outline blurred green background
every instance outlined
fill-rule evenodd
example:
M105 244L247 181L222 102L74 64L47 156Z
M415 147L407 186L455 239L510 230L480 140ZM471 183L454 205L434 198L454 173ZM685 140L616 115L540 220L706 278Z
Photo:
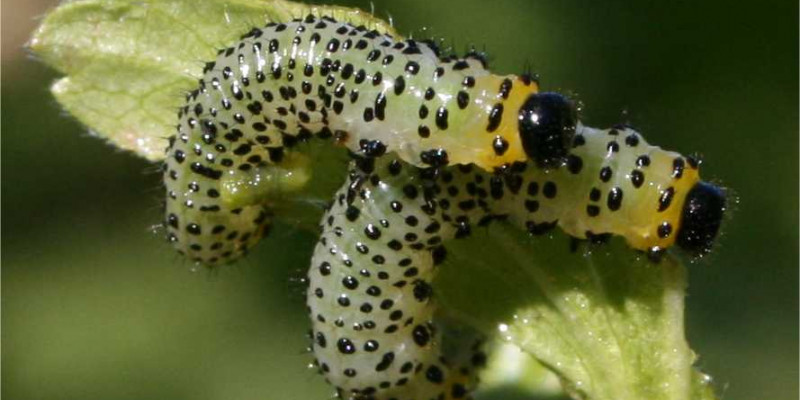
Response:
M150 228L159 222L161 189L156 167L130 154L122 154L95 138L61 111L47 90L55 75L21 49L41 14L56 2L13 0L2 3L2 396L9 399L325 399L333 393L307 365L304 301L297 279L303 275L313 238L302 232L280 228L246 260L217 272L193 271ZM705 157L704 176L731 188L737 199L715 254L690 268L687 320L689 342L700 356L699 366L714 377L722 399L797 399L798 391L798 3L794 1L732 2L728 1L682 2L474 1L373 1L378 16L391 16L401 33L444 37L460 51L473 44L490 52L494 70L504 73L520 72L526 64L541 75L544 89L576 92L585 103L584 120L591 126L605 126L628 119L652 142L685 153L697 151ZM338 3L370 10L370 1L347 1Z

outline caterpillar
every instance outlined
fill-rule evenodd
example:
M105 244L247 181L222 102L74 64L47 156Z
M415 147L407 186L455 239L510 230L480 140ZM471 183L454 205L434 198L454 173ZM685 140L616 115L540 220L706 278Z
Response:
M336 387L340 396L355 399L455 399L468 397L477 383L476 374L485 359L478 344L443 334L448 327L436 318L432 281L446 254L446 242L469 235L472 229L502 219L535 236L557 227L577 239L601 242L613 235L622 236L631 247L656 257L675 244L698 256L710 251L726 207L724 190L700 180L697 160L650 145L629 126L600 130L581 125L571 101L556 93L539 92L538 82L524 75L493 76L477 54L461 58L441 57L432 42L402 40L328 17L309 17L252 30L206 65L203 77L178 114L177 134L170 139L165 167L167 237L179 251L202 264L217 265L239 258L268 232L279 195L307 186L311 163L294 145L313 138L329 139L355 154L347 179L324 214L308 275L307 302L312 319L312 346L319 371Z
M408 163L422 167L440 167L450 164L473 164L488 171L529 159L544 167L562 164L576 124L574 108L565 97L552 93L539 93L537 82L527 75L491 75L477 53L464 58L442 57L432 41L396 40L392 36L329 18L310 16L287 23L272 23L243 35L240 41L218 53L218 58L205 66L198 88L190 92L178 115L177 134L170 140L164 178L167 188L167 236L177 249L198 262L213 265L235 259L253 245L269 226L269 212L257 202L247 202L238 197L244 187L257 186L270 166L284 165L288 147L313 137L327 138L363 157L377 157L389 152ZM199 240L209 232L220 240Z
M568 163L562 168L543 170L530 163L515 163L506 171L490 173L470 165L446 168L432 179L428 170L410 166L396 157L353 162L348 181L341 187L320 225L322 233L312 257L307 298L313 324L314 350L319 369L344 397L379 399L453 399L465 397L475 384L474 369L480 366L480 352L467 364L449 363L443 354L441 338L435 335L433 289L431 282L446 254L446 241L468 236L475 226L483 226L495 220L505 220L536 236L557 226L575 238L599 241L616 234L625 238L631 247L657 254L676 244L698 255L709 250L726 206L722 190L699 179L697 162L691 158L648 145L639 134L626 126L601 130L578 125Z

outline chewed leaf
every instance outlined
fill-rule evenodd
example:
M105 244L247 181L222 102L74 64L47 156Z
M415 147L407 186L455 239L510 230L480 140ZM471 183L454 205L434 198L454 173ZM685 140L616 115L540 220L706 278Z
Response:
M565 389L573 398L603 400L647 399L652 400L693 400L714 398L707 378L695 371L693 364L695 357L684 337L683 313L686 279L684 267L672 256L656 264L634 254L624 244L615 242L596 249L595 254L585 255L582 249L571 254L566 237L531 239L510 227L497 223L479 236L452 244L449 259L442 268L437 285L443 308L456 317L487 332L494 332L502 339L529 353L561 377Z
M324 14L382 31L394 33L389 25L360 10L341 7L317 7L277 0L273 1L132 1L89 0L66 2L48 14L30 41L30 48L48 64L66 75L53 86L52 91L64 108L95 132L115 145L151 160L162 160L168 137L174 133L177 110L183 103L185 93L193 89L201 76L204 62L213 60L218 50L233 42L251 29L272 22L286 21L309 14Z

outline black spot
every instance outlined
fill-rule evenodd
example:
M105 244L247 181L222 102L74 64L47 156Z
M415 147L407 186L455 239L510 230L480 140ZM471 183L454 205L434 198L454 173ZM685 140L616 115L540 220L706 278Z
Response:
M501 156L508 150L509 144L504 138L500 136L496 136L493 140L492 145L494 151L497 156Z
M352 222L356 220L359 217L360 213L360 209L357 208L352 206L348 206L345 212L345 215L348 220Z
M243 144L234 149L233 153L237 155L242 156L248 154L251 150L251 146L248 144Z
M678 179L682 177L685 166L685 162L683 158L677 157L679 158L674 159L673 162L673 169L672 176L674 179Z
M422 104L419 109L419 115L420 119L425 119L428 115L429 111L426 105L424 104Z
M381 236L381 232L379 228L372 224L369 224L365 227L364 232L366 236L373 240L378 240Z
M489 121L486 129L489 132L494 132L499 126L502 120L503 110L504 112L504 107L502 103L497 103L499 104L495 104L489 114Z
M510 92L512 88L512 82L510 79L506 78L507 79L504 79L500 86L499 93L504 99L507 99Z
M393 352L386 352L382 357L381 361L376 365L375 370L380 372L385 370L389 368L389 367L393 362L395 358L395 356Z
M190 168L193 172L211 179L218 180L222 175L222 171L212 169L203 165L198 162L190 164Z
M375 49L376 50L371 50L368 54L366 59L367 59L368 62L372 62L376 60L380 57L381 53L379 50Z
M320 274L324 276L326 276L330 275L331 271L331 267L330 263L326 262L322 262L319 267Z
M622 201L623 197L623 191L618 187L614 187L609 191L607 199L607 205L610 210L614 211L618 210L621 206Z
M662 222L659 226L657 230L658 236L663 239L664 238L668 238L672 232L672 227L670 223L666 222Z
M401 171L402 169L402 165L400 161L398 160L392 160L389 165L388 168L389 173L394 176L398 175Z
M337 347L340 352L344 354L353 354L356 350L356 349L352 341L346 338L340 338L337 343Z
M418 128L418 135L423 138L428 138L430 135L430 130L427 126L423 125L420 125Z
M277 39L271 39L268 46L268 50L270 53L274 53L278 51L279 47L279 43Z
M387 100L385 95L382 91L376 97L374 105L375 115L377 119L381 121L385 119L385 112Z
M600 214L600 209L598 206L594 205L588 205L586 209L587 210L587 214L591 217L594 217Z
M380 288L376 286L370 286L366 291L367 294L371 296L376 296L374 297L380 296L381 292L382 292Z
M360 143L360 148L364 155L368 157L378 157L386 153L386 146L379 140L362 140Z
M659 202L658 211L662 212L669 208L675 193L674 187L670 187L662 191L659 198Z
M323 333L321 332L317 332L316 337L316 342L319 347L324 348L326 347L327 342L325 337Z
M569 171L573 174L579 174L582 169L583 165L583 161L580 157L573 155L569 155L567 158L567 167Z
M438 167L445 166L449 164L449 160L447 152L443 149L430 149L432 150L427 150L420 153L420 158L423 163L429 165L433 167Z
M364 110L363 117L363 118L365 122L369 122L373 120L374 118L374 112L372 108L367 108Z
M398 201L394 201L390 202L390 204L391 209L395 212L398 213L402 211L403 207L402 203ZM405 192L405 187L404 190Z
M444 130L448 129L448 111L443 105L437 109L436 116L436 124L439 129Z
M326 46L328 52L334 52L338 50L340 43L338 39L334 38L333 38L328 42L327 47Z
M437 366L433 365L428 367L425 374L427 380L431 382L436 384L440 384L443 382L444 378L443 372Z
M527 211L533 213L531 212L536 212L539 208L539 202L534 200L525 200L524 205Z
M405 88L405 81L403 77L399 76L395 79L394 84L394 91L395 95L401 95L403 92Z
M347 288L353 290L357 288L359 284L358 280L355 277L351 276L346 276L346 277L342 279L342 284Z
M348 63L342 68L341 73L341 78L345 80L349 79L352 75L354 71L354 68L352 64Z
M637 188L641 187L644 182L644 175L640 170L635 170L631 172L631 174L630 178L634 187Z
M452 69L458 71L463 70L469 67L469 65L467 61L463 60L456 61L453 65Z
M419 346L423 347L427 345L430 341L431 337L430 332L425 326L421 325L417 325L412 332L412 336L415 343Z
M469 94L465 91L461 90L463 91L459 91L456 97L457 103L460 109L464 109L468 106L469 102Z
M590 192L590 200L594 201L598 201L600 199L601 195L601 191L597 188L592 188Z
M369 352L373 352L378 350L380 346L379 347L379 343L375 340L369 340L367 341L366 341L363 347L365 351Z
M611 168L606 166L606 167L601 168L600 173L600 180L604 182L608 182L611 178L613 174L612 170Z

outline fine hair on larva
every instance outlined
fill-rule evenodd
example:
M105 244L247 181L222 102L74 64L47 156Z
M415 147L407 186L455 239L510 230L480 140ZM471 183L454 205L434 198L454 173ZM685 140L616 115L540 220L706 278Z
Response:
M675 244L698 256L710 251L726 207L724 190L700 180L697 160L649 145L639 133L624 124L601 130L582 125L574 102L558 93L540 91L538 81L529 75L496 75L487 70L483 54L472 50L463 57L443 56L433 41L406 40L324 16L309 16L253 29L204 65L203 76L178 112L175 136L171 137L164 169L167 238L178 251L197 263L215 267L241 257L268 233L281 203L307 188L315 159L296 144L320 138L352 153L346 179L324 214L308 274L307 302L312 320L315 364L342 397L358 399L454 399L467 397L476 384L476 374L484 360L477 335L451 355L441 350L455 335L444 335L448 325L437 320L432 278L447 255L447 241L470 235L472 228L503 220L531 235L540 235L558 227L574 238L601 242L613 235L622 237L631 248L649 253L654 259Z

